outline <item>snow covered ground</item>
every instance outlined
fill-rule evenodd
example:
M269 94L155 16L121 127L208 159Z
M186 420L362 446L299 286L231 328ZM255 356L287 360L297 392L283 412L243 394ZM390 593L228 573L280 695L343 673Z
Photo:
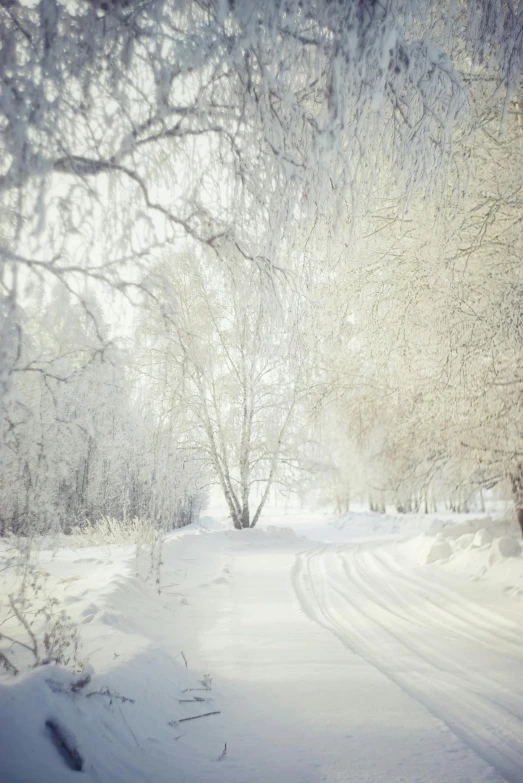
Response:
M366 513L331 516L317 512L273 513L258 530L236 532L214 518L170 535L164 547L159 593L154 579L145 582L149 563L130 546L80 548L41 553L40 569L49 573L48 586L79 625L86 671L74 675L56 666L39 667L15 677L0 676L0 780L4 783L63 783L80 779L105 783L161 783L215 781L219 783L341 783L346 781L382 783L486 783L523 781L523 560L516 530L501 522L468 517L386 516ZM0 590L9 590L9 573L0 566ZM23 668L23 650L16 661Z

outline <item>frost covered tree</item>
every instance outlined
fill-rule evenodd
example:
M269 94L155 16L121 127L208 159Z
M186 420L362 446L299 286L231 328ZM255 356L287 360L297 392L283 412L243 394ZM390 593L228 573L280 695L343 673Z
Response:
M521 221L520 174L523 167L521 119L516 102L511 105L503 137L483 81L473 90L478 131L455 150L456 162L467 184L458 194L450 185L441 197L412 203L407 211L399 207L392 188L376 202L374 213L368 215L349 259L347 253L330 292L339 311L349 316L342 329L343 339L329 347L325 355L337 410L350 432L347 438L366 465L368 479L401 509L433 509L438 500L463 510L475 503L482 507L482 489L509 484L520 517L520 487L522 428L520 405L521 387L521 341L519 332L521 273Z
M160 425L148 411L125 366L128 362L124 352L114 346L107 347L103 353L94 351L103 319L97 312L96 329L81 307L69 306L67 293L56 293L37 320L31 318L31 308L26 309L20 355L15 363L11 394L6 398L0 452L0 483L2 499L0 526L2 531L28 535L71 530L87 521L96 522L103 516L129 521L135 517L152 520L167 528L184 523L189 507L196 502L201 482L201 469L182 456L175 443L169 443Z
M318 210L335 214L346 197L356 214L383 167L393 168L408 192L420 181L433 182L450 155L453 131L465 113L467 89L454 61L483 62L511 100L521 73L521 13L511 4L472 0L447 4L434 0L335 3L297 0L189 2L104 0L68 2L41 0L30 4L8 0L0 5L0 124L2 149L0 174L1 214L10 216L11 229L1 245L1 277L7 296L21 284L12 270L20 268L36 281L59 278L77 291L76 280L86 275L130 295L139 281L141 264L151 247L188 236L208 247L227 246L264 264L277 262L278 243L296 220L314 219ZM249 248L248 234L254 218L271 222L271 241L263 252Z
M146 358L140 360L140 366L157 383L155 399L164 401L170 411L183 410L184 438L188 449L210 467L222 491L235 527L240 529L256 525L274 483L295 466L297 452L293 454L293 428L305 388L305 357L298 330L304 314L300 312L296 298L286 284L276 290L255 266L240 259L228 260L186 254L159 265L149 283L160 306L151 313L142 329L146 335L144 349Z
M388 0L384 3L301 0L233 1L113 0L36 0L32 3L8 0L0 3L0 388L2 402L21 388L17 363L24 348L23 333L27 303L40 295L44 302L55 282L63 286L90 319L92 296L110 297L115 309L152 299L147 283L161 247L172 244L174 253L192 241L195 253L208 252L264 275L277 273L283 247L293 242L297 256L321 258L310 251L321 223L344 241L383 185L384 171L401 199L448 184L445 173L455 182L453 146L475 127L469 111L470 85L477 79L489 79L503 99L491 105L495 119L516 111L522 59L521 10L516 4L477 0L443 3L438 0ZM102 327L93 341L79 344L74 350L88 349L94 362L106 349ZM53 385L52 364L61 354L39 365L40 384ZM42 316L33 310L35 334ZM25 368L29 385L33 368Z

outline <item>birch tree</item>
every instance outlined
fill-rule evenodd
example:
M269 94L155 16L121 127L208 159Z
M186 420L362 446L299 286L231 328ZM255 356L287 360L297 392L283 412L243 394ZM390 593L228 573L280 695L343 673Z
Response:
M491 109L497 120L516 110L522 59L521 10L514 4L472 0L447 4L434 0L390 0L380 3L287 0L188 1L80 0L76 2L2 0L0 6L0 404L9 393L22 344L24 309L32 296L46 298L57 280L87 313L92 294L123 299L134 306L152 293L145 283L162 247L171 245L174 253L191 243L196 253L207 252L274 275L281 261L281 248L292 241L299 256L315 233L319 218L344 239L371 202L385 170L402 198L414 198L421 187L429 192L454 174L454 144L471 131L469 99L471 79L490 79L503 99ZM103 328L89 347L93 358L105 350ZM48 359L39 366L44 375L51 368Z
M172 406L181 407L185 411L188 446L210 466L221 489L234 525L238 529L254 527L259 519L283 460L289 465L287 450L296 413L303 399L305 359L297 333L299 313L289 291L278 299L257 268L238 259L229 261L186 255L174 259L158 268L151 282L156 299L161 303L161 321L153 310L146 328L149 335L145 350L151 357L146 366L151 366Z

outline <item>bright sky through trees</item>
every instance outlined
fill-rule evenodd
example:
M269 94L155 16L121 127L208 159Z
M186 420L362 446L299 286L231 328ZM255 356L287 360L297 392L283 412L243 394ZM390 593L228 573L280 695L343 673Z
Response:
M59 440L91 439L88 453L108 464L104 482L117 475L121 443L107 438L105 394L122 395L126 407L142 413L153 464L166 464L176 451L192 478L178 484L175 506L185 503L194 487L217 483L245 509L252 479L295 489L374 497L373 503L395 502L402 507L468 503L486 489L502 487L523 504L520 395L521 121L522 12L517 4L468 0L448 4L426 0L374 2L135 2L128 0L24 3L8 0L0 8L1 234L1 323L2 476L12 497L1 521L5 529L32 527L35 487L57 485L40 520L70 517L68 496L91 517L138 495L141 512L161 516L172 491L138 455L126 469L121 498L103 492L99 506L77 499L99 480L75 447L52 452ZM172 328L182 349L210 328L209 345L225 335L240 347L263 313L258 356L286 351L285 377L267 372L263 393L274 400L286 385L301 392L280 437L252 430L245 384L225 386L206 434L221 433L208 465L193 412L215 392L195 383L195 372L212 385L200 358L176 358L176 393L162 346ZM219 270L229 270L236 292L249 288L241 321L225 323ZM208 325L201 309L187 298L195 273L205 284ZM222 339L221 375L232 377L239 368ZM218 419L243 404L244 425ZM251 451L267 450L264 473ZM72 383L85 403L70 406ZM146 346L140 335L150 330L157 336ZM245 455L226 468L227 460L238 450ZM156 285L159 267L166 284ZM174 292L167 304L165 285Z
M523 0L0 0L0 780L15 783L95 783L391 781L521 783L522 773L523 413ZM301 511L281 516L275 501Z

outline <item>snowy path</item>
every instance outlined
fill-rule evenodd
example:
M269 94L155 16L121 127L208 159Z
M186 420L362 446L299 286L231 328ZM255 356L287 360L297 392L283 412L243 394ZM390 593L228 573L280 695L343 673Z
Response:
M224 555L227 578L221 597L215 596L215 620L211 620L207 600L195 610L196 622L190 655L208 668L226 692L236 694L229 707L230 722L228 780L343 781L506 781L519 783L523 780L523 637L516 607L487 606L465 595L468 586L442 574L439 581L420 575L420 569L402 570L385 548L375 544L311 545L303 552L303 543L263 542L261 535L247 534L247 539L229 539ZM493 603L500 594L487 592Z
M449 560L421 566L433 536L406 538L399 519L353 515L345 528L343 520L300 519L293 531L276 526L252 531L189 529L171 535L164 546L160 589L142 578L145 572L130 547L105 547L49 553L41 559L54 588L80 626L84 653L94 669L89 689L70 691L71 674L44 666L0 689L0 781L8 783L72 783L78 778L51 745L44 725L50 717L68 730L85 763L82 775L86 783L386 783L523 783L523 557L515 557L489 567L490 544L465 551L460 545ZM123 703L102 696L105 689L132 699ZM462 570L468 562L481 580ZM374 539L351 538L368 530Z
M360 656L446 724L450 730L511 783L520 783L523 778L523 701L522 694L523 634L514 617L482 606L461 597L458 592L434 581L402 573L396 565L373 548L331 546L317 549L299 557L294 577L296 591L305 610L310 617L337 636L347 648Z

